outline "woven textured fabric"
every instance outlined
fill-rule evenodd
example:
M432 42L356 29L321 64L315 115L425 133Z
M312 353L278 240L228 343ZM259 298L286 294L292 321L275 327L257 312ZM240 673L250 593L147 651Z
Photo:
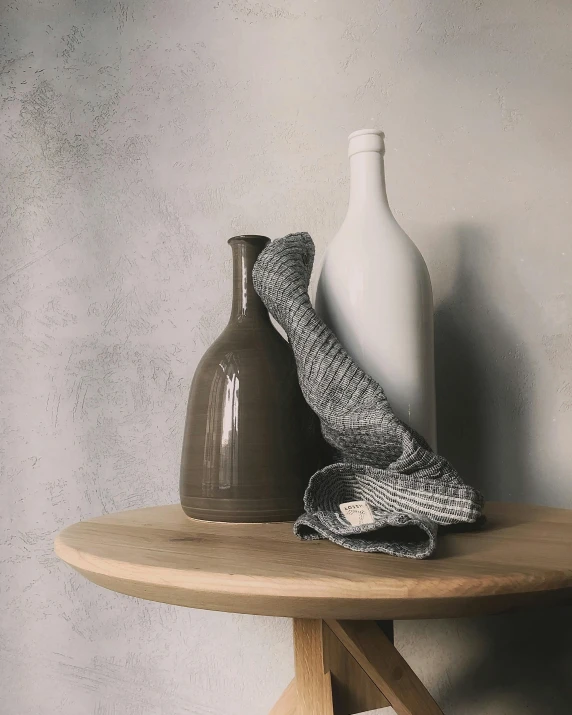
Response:
M425 558L435 550L438 525L474 523L480 519L484 502L480 492L464 484L449 462L432 451L424 439L395 416L380 385L357 366L315 311L307 294L314 258L314 245L308 233L296 233L274 241L265 248L257 259L253 272L254 287L271 314L286 332L295 356L301 389L307 402L319 417L324 438L334 449L336 462L313 474L306 491L304 501L305 512L294 524L294 532L303 539L326 538L344 547L358 551L382 552L398 556ZM339 509L340 503L365 500L371 509L375 523L352 526Z

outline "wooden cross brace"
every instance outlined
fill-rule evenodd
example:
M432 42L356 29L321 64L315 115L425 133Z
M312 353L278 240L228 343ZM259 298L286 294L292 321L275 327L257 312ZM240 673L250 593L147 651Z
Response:
M393 644L392 622L294 619L295 676L271 711L269 715L352 715L391 705L398 715L443 715L442 711Z

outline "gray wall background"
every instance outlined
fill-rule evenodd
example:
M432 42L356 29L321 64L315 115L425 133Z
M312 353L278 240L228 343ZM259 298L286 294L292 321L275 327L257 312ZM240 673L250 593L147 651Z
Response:
M178 464L187 391L197 361L227 320L230 296L230 252L224 239L244 231L276 236L295 230L309 230L321 253L343 219L347 197L346 134L369 124L386 130L388 189L394 212L427 258L435 291L440 448L490 498L572 507L572 242L572 50L572 6L565 0L386 1L112 0L6 0L1 8L0 285L2 367L0 653L2 715L264 715L292 675L290 628L285 620L200 612L134 600L96 588L56 561L51 539L62 526L100 513L176 501ZM450 715L565 715L572 697L572 616L568 608L482 619L397 624L397 643Z

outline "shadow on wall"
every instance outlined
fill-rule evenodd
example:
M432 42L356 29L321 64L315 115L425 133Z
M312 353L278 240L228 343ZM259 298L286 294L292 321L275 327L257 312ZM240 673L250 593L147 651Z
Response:
M525 347L503 315L495 295L500 295L520 310L526 297L516 294L517 285L500 270L493 239L477 226L461 226L457 232L459 264L457 277L451 294L437 309L435 315L435 345L439 452L449 459L467 482L480 489L490 500L526 501L530 491L531 477L527 457L531 444L531 432L528 408L531 392L531 372ZM498 281L504 281L513 291L508 291Z
M496 296L501 296L510 304L502 306L505 316L513 305L521 311L526 297L517 293L518 287L498 266L493 238L476 226L462 226L458 230L460 264L452 295L436 309L435 322L439 451L453 463L467 482L482 490L486 498L511 501L526 501L533 497L533 479L542 480L542 475L532 473L528 457L533 439L532 416L529 411L533 371L525 348L504 316ZM561 607L547 610L536 610L463 621L457 627L474 656L460 673L452 666L451 679L443 678L444 685L438 697L447 713L493 713L500 715L566 715L572 711L572 608Z
M569 606L548 609L537 609L470 620L463 635L467 643L475 644L475 655L460 672L456 672L437 696L445 712L462 714L529 715L568 715L572 710L572 681L570 677L572 670L572 614Z

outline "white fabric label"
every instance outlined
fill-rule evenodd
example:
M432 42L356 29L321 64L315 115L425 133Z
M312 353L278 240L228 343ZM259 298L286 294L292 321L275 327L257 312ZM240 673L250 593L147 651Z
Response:
M373 524L374 520L371 509L368 503L364 501L354 501L340 504L339 507L342 513L350 524L356 526L360 525Z

